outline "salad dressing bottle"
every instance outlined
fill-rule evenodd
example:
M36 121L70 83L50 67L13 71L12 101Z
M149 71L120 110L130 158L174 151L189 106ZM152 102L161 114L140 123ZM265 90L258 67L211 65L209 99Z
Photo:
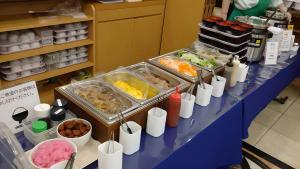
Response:
M181 104L181 95L178 87L176 87L176 91L171 96L170 95L168 99L167 112L167 126L172 127L177 127L179 119L179 116Z

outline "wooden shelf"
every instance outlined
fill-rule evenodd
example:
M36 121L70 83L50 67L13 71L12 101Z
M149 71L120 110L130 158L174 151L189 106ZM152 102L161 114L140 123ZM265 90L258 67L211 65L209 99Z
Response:
M37 17L30 15L24 14L26 15L17 15L0 17L0 32L12 31L17 30L27 29L41 27L56 25L63 24L78 22L87 21L93 20L93 18L89 16L88 16L84 18L76 18L65 16L49 16Z
M95 66L94 65L94 63L90 62L84 62L86 63L82 63L70 66L63 68L50 71L47 71L43 73L27 77L12 81L7 81L3 80L1 83L1 88L5 88L16 85L22 83L30 81L39 81L44 80L49 78L58 76L72 72L86 68Z
M291 10L290 13L291 13L293 17L299 18L300 16L300 11Z
M299 34L300 32L300 30L299 29L295 29L293 30L294 32Z
M40 48L29 50L24 51L10 54L2 55L0 55L0 63L24 58L39 55L54 52L62 50L76 47L93 44L93 41L88 39L84 40L83 40L72 42L62 44L46 46Z
M147 6L161 5L165 3L165 0L145 0L138 2L125 2L109 4L101 3L96 2L92 0L88 1L96 7L96 10L111 10L116 9L133 8Z
M41 86L38 86L38 90L41 102L43 103L47 103L51 105L53 103L54 99L54 89L62 85L62 84L58 82L54 82L56 83L45 84Z

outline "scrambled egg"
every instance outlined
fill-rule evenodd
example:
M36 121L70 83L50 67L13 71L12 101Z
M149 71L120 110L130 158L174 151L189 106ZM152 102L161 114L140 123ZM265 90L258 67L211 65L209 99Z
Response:
M131 86L127 83L123 81L119 81L119 80L115 82L114 83L113 85L118 88L124 92L137 99L145 99L144 95L143 95L142 91L139 90Z

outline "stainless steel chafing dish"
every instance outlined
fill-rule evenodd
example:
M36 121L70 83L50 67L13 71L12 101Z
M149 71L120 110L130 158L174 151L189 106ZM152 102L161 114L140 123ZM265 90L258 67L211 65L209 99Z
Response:
M153 99L157 98L161 92L160 90L148 83L144 80L136 76L130 72L124 69L121 68L114 71L105 74L98 77L97 78L102 80L117 90L133 100L141 104L144 104L151 101Z
M170 72L189 81L194 83L198 81L198 80L197 76L192 76L182 73L177 70L173 69L171 66L167 66L160 63L160 60L163 59L172 59L184 62L184 61L188 63L195 68L196 71L200 69L206 70L204 71L203 72L203 77L208 76L212 73L209 73L213 70L217 71L218 70L222 68L223 68L223 66L217 63L217 64L215 67L211 68L206 67L195 64L190 61L183 59L178 55L180 51L181 52L184 51L184 52L192 54L202 60L207 60L203 58L202 58L198 55L190 50L186 49L183 49L179 50L162 55L148 60L150 63L161 68Z
M190 83L155 66L144 62L137 64L125 68L121 68L111 72L84 81L78 82L61 87L57 89L58 92L71 98L71 101L80 107L84 108L91 112L107 124L111 124L117 121L118 117L117 113L122 113L126 117L134 114L150 106L160 102L169 96L175 89L177 85L180 90L186 90L190 85ZM135 98L113 84L119 80L121 80L125 82L139 90L148 90L147 94L144 94L145 98L139 99ZM169 85L169 89L163 89L143 77L139 72L146 69L154 76L168 81ZM114 99L118 104L116 105L121 105L121 108L114 105L109 105L109 103L114 104Z
M100 81L95 79L89 79L89 80L78 82L61 87L58 90L72 98L76 103L82 107L86 108L95 114L95 115L108 123L113 122L118 117L118 113L126 114L138 108L139 104L132 100L128 98L124 95Z
M142 62L137 64L126 67L126 69L134 73L141 78L145 79L147 82L158 88L166 95L174 91L175 91L176 87L178 87L181 89L183 89L189 86L191 84L186 81L168 72L150 64L145 62Z

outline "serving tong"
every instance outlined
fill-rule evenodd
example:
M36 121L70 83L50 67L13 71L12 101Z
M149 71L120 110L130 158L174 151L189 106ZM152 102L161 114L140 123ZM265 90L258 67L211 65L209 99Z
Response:
M118 116L120 124L124 131L126 131L130 134L134 134L133 133L131 129L127 123L125 119L123 114L121 112L117 114L119 115ZM124 125L125 123L126 130L124 129Z
M108 142L107 151L106 150L107 154L111 154L114 153L115 150L114 145L114 133L112 130L110 138Z
M206 89L204 81L202 74L202 69L198 69L200 70L197 70L197 74L199 82L199 85L203 87L203 89Z
M187 91L184 96L184 99L186 99L188 94L189 94L189 100L191 100L191 97L193 93L195 86L195 84L194 84L192 85L191 85L189 89Z
M76 152L73 152L71 155L71 156L66 165L64 169L73 169L74 162L75 160Z
M216 80L219 81L221 80L217 78L219 77L217 76L214 69L212 69L213 78L214 76Z

